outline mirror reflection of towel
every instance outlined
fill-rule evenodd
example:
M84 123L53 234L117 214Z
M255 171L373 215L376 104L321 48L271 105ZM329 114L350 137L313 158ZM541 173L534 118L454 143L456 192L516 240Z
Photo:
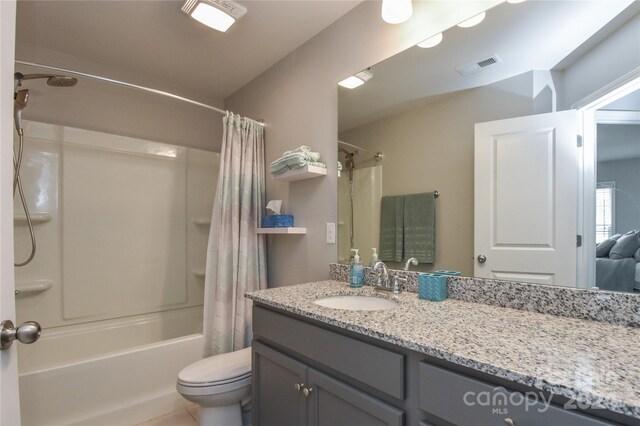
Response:
M380 248L379 259L383 261L390 261L401 262L403 257L404 207L404 196L386 196L381 198L380 235Z
M381 199L380 234L380 249L379 258L383 261L389 261L400 262L404 259L414 257L421 263L435 264L435 201L434 192L401 196L386 196Z
M414 257L421 263L427 263L431 264L435 263L435 203L434 192L409 195L404 196L404 258Z

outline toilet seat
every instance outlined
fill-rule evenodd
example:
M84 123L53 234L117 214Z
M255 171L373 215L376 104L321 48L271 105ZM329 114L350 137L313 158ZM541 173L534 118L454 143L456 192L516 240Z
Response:
M211 357L200 360L183 369L178 375L177 386L179 391L184 394L195 395L213 394L231 391L251 384L251 347L240 350Z
M194 382L183 381L178 378L178 384L188 387L204 387L219 386L227 384L231 384L242 380L247 378L251 379L251 372L237 377L231 378L225 380L204 382L198 382L194 383Z

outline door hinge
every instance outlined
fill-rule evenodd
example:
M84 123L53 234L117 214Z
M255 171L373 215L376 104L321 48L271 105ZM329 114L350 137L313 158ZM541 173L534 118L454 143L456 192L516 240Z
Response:
M576 241L577 247L582 247L582 235L577 235Z
M579 148L583 146L583 139L582 135L577 135L577 147Z

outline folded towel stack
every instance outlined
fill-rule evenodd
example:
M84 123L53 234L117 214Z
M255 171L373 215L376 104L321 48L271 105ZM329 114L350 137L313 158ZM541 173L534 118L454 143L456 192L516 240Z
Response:
M320 154L316 152L312 152L310 147L306 146L301 146L298 148L285 152L282 157L272 162L270 166L270 172L275 175L283 173L288 170L301 168L309 165L324 168L326 168L326 164L320 161Z

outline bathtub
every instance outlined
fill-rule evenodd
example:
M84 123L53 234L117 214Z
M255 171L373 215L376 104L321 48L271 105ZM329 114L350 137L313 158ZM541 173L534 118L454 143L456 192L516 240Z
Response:
M22 418L25 425L105 424L114 425L135 424L188 405L174 389L178 371L201 357L204 274L210 220L219 166L219 154L174 145L69 127L25 120L25 148L21 177L34 220L39 252L32 263L16 270L16 298L17 322L36 320L44 326L43 337L35 345L18 345L18 356ZM30 251L30 240L23 212L15 205L15 256L21 260Z
M64 327L59 331L46 329L39 343L32 346L21 345L19 353L21 413L23 425L63 425L72 424L95 425L132 425L166 413L176 411L190 404L175 391L176 376L181 369L202 357L203 340L201 333L171 339L171 335L184 336L185 330L201 328L203 307L197 307L82 325L74 328ZM153 342L126 349L132 342L145 343Z

